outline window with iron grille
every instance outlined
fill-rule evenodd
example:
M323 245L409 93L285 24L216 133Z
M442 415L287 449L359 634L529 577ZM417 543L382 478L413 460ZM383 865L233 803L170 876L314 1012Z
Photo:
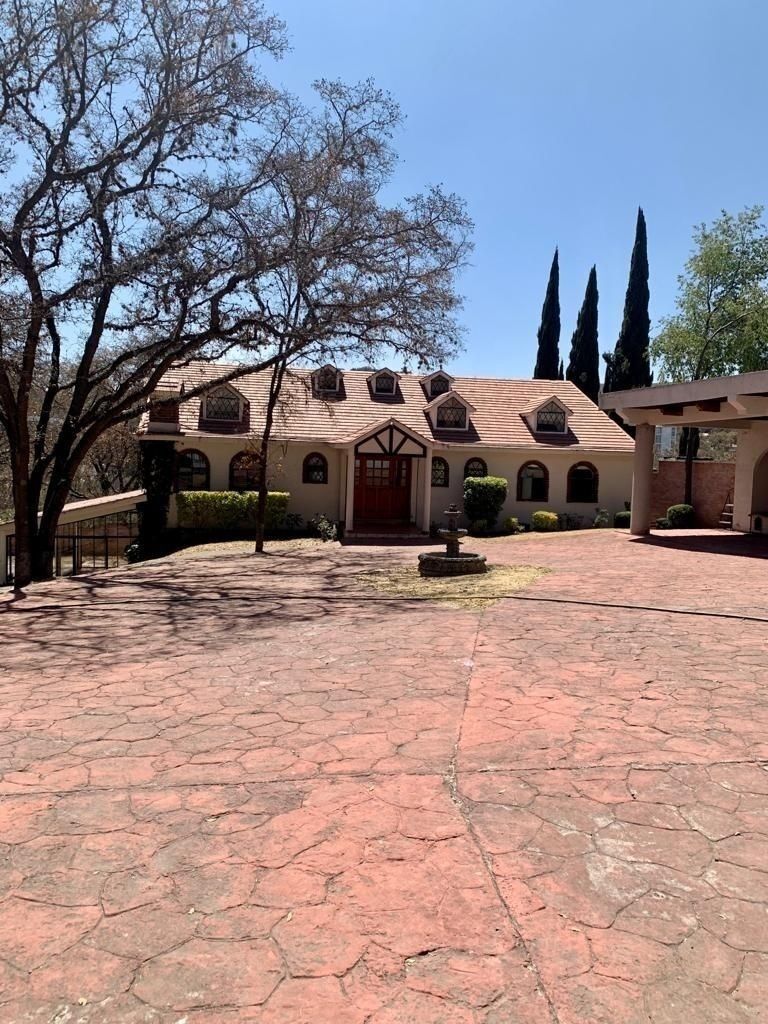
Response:
M450 389L450 381L444 375L439 375L432 378L430 382L430 395L432 398L437 397L442 394L447 393Z
M259 460L255 453L243 451L235 455L230 462L230 490L247 491L258 489L260 479Z
M326 484L328 481L328 464L326 459L321 453L311 453L305 457L303 464L303 482L313 484Z
M467 425L467 410L465 406L455 398L450 398L437 408L436 423L438 428L457 429L465 429Z
M209 491L209 462L207 458L202 452L195 450L186 450L179 453L177 459L177 491Z
M240 417L240 398L229 389L221 388L209 394L205 401L205 418L213 420L230 421L238 421Z
M564 433L566 428L566 414L562 406L555 402L550 402L539 410L537 414L537 432L555 432Z
M598 500L598 492L599 478L597 469L590 463L580 463L572 466L569 470L567 484L567 501L573 503L584 503L595 504Z
M433 487L449 487L449 469L447 461L441 457L433 457L432 462L432 474L431 483Z
M374 384L374 390L376 394L394 395L396 382L394 375L387 373L380 373L375 377Z
M488 475L487 466L484 460L480 458L471 458L466 462L464 472L464 478L473 477L485 477Z
M548 501L548 471L543 464L536 462L530 462L523 465L518 472L517 501Z

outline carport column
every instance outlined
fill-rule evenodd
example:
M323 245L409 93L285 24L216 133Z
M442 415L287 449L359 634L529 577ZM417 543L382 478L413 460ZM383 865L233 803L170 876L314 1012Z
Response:
M630 533L634 535L647 535L650 530L650 501L653 467L655 428L648 424L641 424L636 427L631 508Z
M354 447L352 446L347 450L346 479L345 512L345 533L353 529L354 494L355 472L355 456Z
M423 475L422 500L420 529L429 534L431 521L431 483L432 475L431 471L432 463L432 447L427 447L423 464Z

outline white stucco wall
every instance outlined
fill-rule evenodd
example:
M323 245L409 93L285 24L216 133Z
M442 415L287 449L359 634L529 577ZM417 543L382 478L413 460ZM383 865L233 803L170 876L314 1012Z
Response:
M501 518L516 516L524 523L528 523L532 512L542 509L593 518L596 506L608 509L611 514L624 508L624 503L630 500L632 480L632 454L560 451L530 452L496 449L435 450L434 454L446 458L449 464L449 488L432 488L430 505L432 521L443 523L443 512L450 503L463 504L463 470L468 457L477 456L485 459L489 474L505 477L509 483L509 493ZM276 444L272 448L269 478L271 489L288 491L291 495L289 510L309 519L319 512L336 521L345 519L347 453L343 450L320 444ZM229 464L232 457L244 448L241 440L225 438L206 438L175 442L176 449L195 448L207 455L210 463L210 486L212 490L226 490L229 486ZM599 471L599 493L597 503L578 504L567 502L567 474L570 467L581 460L591 462ZM549 498L547 502L517 502L517 470L530 459L544 463L549 471ZM431 482L431 460L415 459L412 476L411 521L421 524L425 481ZM322 453L328 459L329 473L328 485L303 484L302 467L305 456L314 450ZM169 524L176 525L175 504L172 500Z
M283 445L276 442L272 447L269 463L269 486L271 490L288 491L291 496L288 511L299 513L306 521L316 514L324 514L334 522L343 517L345 458L344 452L323 444L298 444ZM229 490L229 465L233 456L244 449L242 440L225 438L195 438L174 443L176 450L195 449L207 455L210 466L210 490ZM323 454L328 462L328 484L307 484L302 481L303 460L311 451ZM169 516L169 526L177 525L175 502L172 498Z
M750 513L755 512L768 512L768 460L760 466L758 478L755 482L755 470L762 458L768 451L768 423L763 421L753 421L750 430L740 431L737 448L735 468L733 525L735 530L746 531L750 530Z
M444 520L443 512L451 502L461 506L463 501L463 480L464 466L468 458L476 456L485 459L489 475L504 477L508 482L508 497L499 521L509 516L517 516L521 523L528 523L533 512L543 510L594 518L596 507L606 508L611 514L624 509L631 496L632 482L632 453L622 454L562 451L527 452L498 449L487 449L479 451L456 450L435 451L434 455L444 457L449 463L449 488L433 488L431 505L433 521L440 523ZM598 471L599 477L598 501L594 503L567 503L567 474L571 466L582 461L592 463ZM517 502L517 474L522 465L530 461L539 461L549 470L549 496L547 501Z

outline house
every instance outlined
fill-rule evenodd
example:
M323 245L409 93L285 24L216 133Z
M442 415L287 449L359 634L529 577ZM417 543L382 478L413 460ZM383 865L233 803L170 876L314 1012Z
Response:
M425 375L398 373L390 369L343 371L330 365L314 370L294 370L286 380L273 430L269 464L269 488L291 492L290 510L307 519L319 513L343 524L347 532L414 526L426 532L452 502L461 505L464 477L499 475L509 480L509 495L501 517L513 515L525 522L539 508L592 518L598 505L612 512L623 509L630 496L633 440L571 382L456 377L441 370ZM139 430L141 440L166 440L176 448L176 490L245 490L257 487L257 463L253 455L265 412L270 372L247 374L186 401L184 395L227 373L227 367L199 362L169 371L153 396Z
M601 408L613 410L636 429L632 500L631 533L638 535L648 534L651 525L654 449L654 438L659 427L696 427L701 430L718 429L737 430L738 438L735 459L732 500L725 514L726 521L739 531L768 533L768 370L738 375L613 392L599 396ZM709 497L699 489L697 497L696 463L694 464L693 506Z

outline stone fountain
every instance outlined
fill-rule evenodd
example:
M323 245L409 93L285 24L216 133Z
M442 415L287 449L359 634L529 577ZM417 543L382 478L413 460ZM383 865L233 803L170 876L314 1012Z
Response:
M461 541L467 534L467 530L458 528L458 520L461 513L456 505L452 504L444 513L448 522L448 528L438 530L438 534L446 543L446 553L436 553L430 552L419 554L419 571L422 576L436 577L441 576L452 576L483 573L487 571L486 559L484 555L466 552L462 553L460 547Z

